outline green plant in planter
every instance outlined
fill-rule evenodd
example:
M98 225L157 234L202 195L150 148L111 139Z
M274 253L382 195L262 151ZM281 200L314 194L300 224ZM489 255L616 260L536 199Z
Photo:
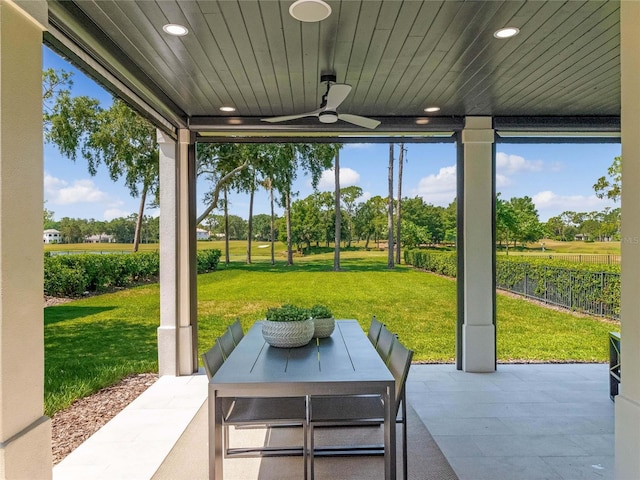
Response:
M310 318L309 311L306 309L290 304L285 304L279 307L269 308L266 313L266 320L277 322L286 322L303 321Z
M320 304L316 304L309 309L309 316L312 318L332 318L333 316L332 311L325 305Z
M288 348L306 345L313 338L314 332L314 322L309 316L308 310L291 304L285 304L280 307L272 308L268 309L262 327L262 334L264 338L271 346Z

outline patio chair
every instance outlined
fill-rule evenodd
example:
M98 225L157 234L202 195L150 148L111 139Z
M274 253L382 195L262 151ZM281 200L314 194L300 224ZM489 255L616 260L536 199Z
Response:
M244 336L244 332L241 324L239 319L237 318L233 324L228 327L228 329L231 333L231 335L235 345L237 346L240 341Z
M227 330L223 335L218 338L218 341L221 347L224 358L226 360L236 347L236 343L235 343L231 332L228 328Z
M309 423L308 427L309 441L310 478L314 479L314 457L316 452L320 455L377 455L384 454L384 445L338 446L322 447L316 450L314 436L314 429L320 427L380 425L384 422L384 407L381 396L375 395L355 395L342 397L320 396L314 396L309 399ZM393 346L389 360L389 368L395 379L395 403L392 407L396 420L396 424L402 424L402 444L403 478L407 480L407 427L406 392L405 385L411 363L413 352L405 347L396 337L392 335Z
M396 339L395 335L384 326L381 329L380 333L376 347L377 352L386 364L388 364L389 356L391 352L394 345L394 339Z
M307 450L306 397L292 397L278 398L262 397L258 398L250 397L238 397L236 398L224 398L222 402L222 421L224 432L224 456L229 457L278 456L298 455L302 454L304 466L304 478L307 479L307 465L306 454ZM270 446L230 448L229 426L244 427L264 426L269 428L273 426L302 426L303 442L303 447L276 447ZM225 361L221 344L217 340L214 345L201 356L209 381Z
M377 320L376 316L373 316L370 325L368 332L368 337L374 347L377 347L378 340L382 327L385 325Z
M201 355L203 363L209 381L215 373L224 362L224 358L222 350L217 340L212 347L206 352Z

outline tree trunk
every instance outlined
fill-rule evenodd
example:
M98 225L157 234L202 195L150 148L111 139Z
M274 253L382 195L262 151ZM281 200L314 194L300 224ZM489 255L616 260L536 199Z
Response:
M246 263L251 265L251 254L252 234L253 206L254 202L255 186L255 177L254 178L251 187L250 191L249 208L249 214L247 228L248 232L247 239L247 244ZM254 171L254 177L255 173Z
M397 220L397 231L396 236L397 240L396 255L396 263L399 264L401 263L401 205L402 199L401 195L402 189L403 164L404 160L404 143L401 143L400 146L399 164L398 175L398 190L397 213L396 212Z
M369 245L371 234L367 234L366 238L365 245L364 244L365 252L369 247Z
M275 236L274 215L274 204L273 187L271 183L269 183L270 199L271 218L270 219L270 233L271 247L270 245L271 253L271 265L275 265L275 253L274 249L275 241L274 234Z
M340 271L340 251L341 229L340 191L340 180L339 176L340 174L339 151L336 151L334 168L335 178L335 195L334 199L335 203L335 234L334 257L334 271Z
M142 223L148 188L147 182L145 182L141 194L141 198L139 208L138 216L135 229L133 247L133 253L137 252L139 247Z
M227 266L230 262L229 243L229 225L228 202L228 191L225 185L224 192L224 220L225 242L225 263Z
M291 208L290 192L287 192L285 198L285 215L286 219L287 241L287 265L293 265L293 255L292 244L291 227L290 206Z
M389 156L388 179L388 252L388 268L394 268L394 250L393 217L393 206L394 202L393 195L393 174L394 152L394 145L392 142L389 147Z

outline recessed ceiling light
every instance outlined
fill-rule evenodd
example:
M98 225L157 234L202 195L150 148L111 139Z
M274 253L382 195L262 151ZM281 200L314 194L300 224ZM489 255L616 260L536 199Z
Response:
M163 30L167 33L174 36L183 36L187 34L189 30L185 27L181 25L177 24L167 24L163 26Z
M415 123L419 125L424 125L429 123L429 119L425 118L420 118L416 119Z
M423 110L426 112L431 113L440 111L440 107L432 106L434 107L428 107Z
M232 112L236 111L236 108L231 106L224 106L220 107L220 110L224 112Z
M496 38L503 39L510 38L518 34L520 30L518 28L514 27L505 27L494 32L494 37Z
M327 3L322 0L297 0L289 6L289 13L293 18L303 22L317 22L326 19L331 13L331 8Z
M239 125L243 123L241 119L237 118L231 118L228 120L228 124L235 125Z

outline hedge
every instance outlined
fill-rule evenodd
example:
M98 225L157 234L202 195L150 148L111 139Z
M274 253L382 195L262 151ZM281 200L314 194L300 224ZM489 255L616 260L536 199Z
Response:
M128 254L97 254L55 255L45 254L44 265L44 295L63 297L79 296L87 292L102 292L117 287L129 287L141 282L154 281L159 276L160 260L158 251ZM201 250L197 252L197 265L198 273L204 273L216 270L221 253L219 249L213 250Z
M574 262L538 257L529 257L525 260L521 256L516 260L499 255L496 259L496 284L498 288L511 291L552 304L575 310L612 318L619 318L620 304L620 266L616 264L580 264L579 269ZM436 252L417 249L404 251L405 264L455 278L457 269L457 256L455 252Z

